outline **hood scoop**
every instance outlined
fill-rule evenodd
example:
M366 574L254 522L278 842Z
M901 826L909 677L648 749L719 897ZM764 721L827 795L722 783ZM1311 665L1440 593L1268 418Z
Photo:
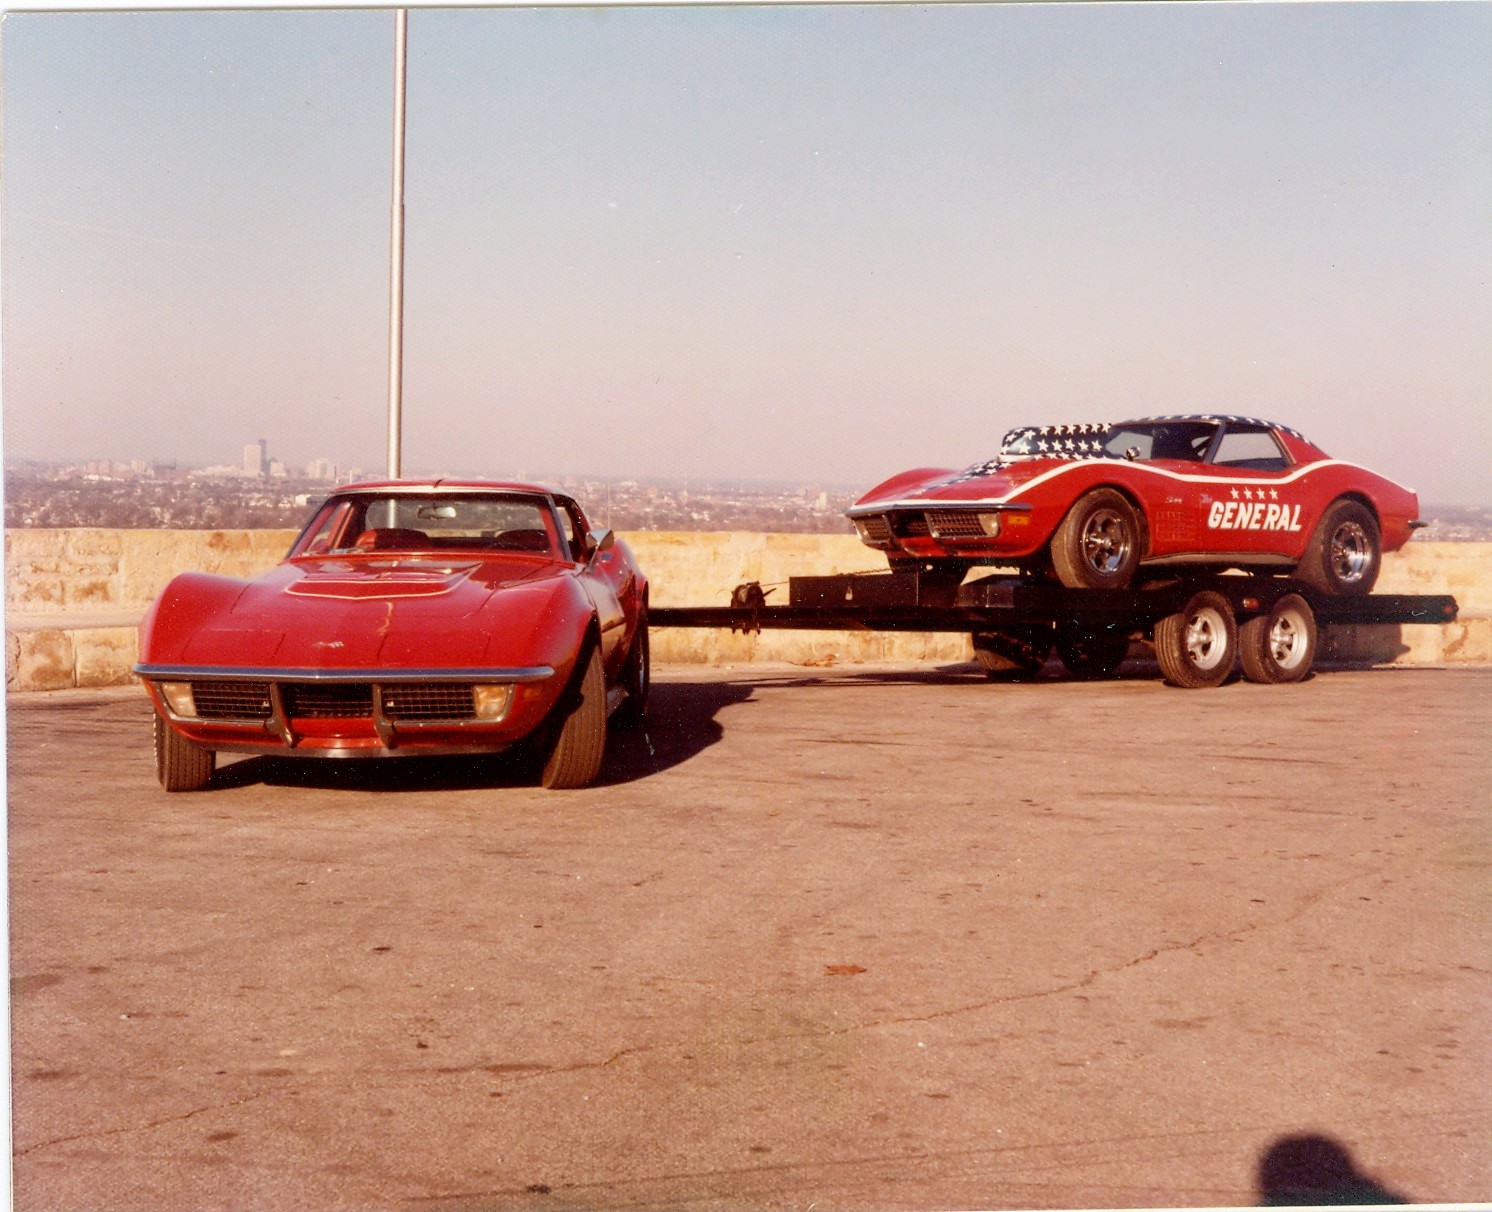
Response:
M467 580L476 565L471 563L455 564L433 564L423 561L379 561L329 563L307 573L285 589L288 594L296 596L345 599L428 597L451 593Z

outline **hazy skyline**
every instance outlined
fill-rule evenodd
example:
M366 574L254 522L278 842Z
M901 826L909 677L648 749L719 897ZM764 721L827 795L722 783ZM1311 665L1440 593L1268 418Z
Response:
M548 469L595 475L872 483L908 465L964 466L990 454L1008 426L1208 409L1268 416L1443 503L1487 504L1492 448L1492 6L1480 3L637 8L410 11L409 28L404 465L407 471ZM163 458L230 464L258 437L291 464L322 457L375 469L384 466L393 33L392 11L10 13L3 22L3 373L5 453L28 458Z

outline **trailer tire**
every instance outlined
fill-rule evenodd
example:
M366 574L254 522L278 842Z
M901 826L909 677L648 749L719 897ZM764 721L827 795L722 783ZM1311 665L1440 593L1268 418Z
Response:
M1142 524L1135 509L1123 494L1113 489L1099 488L1085 494L1073 505L1056 530L1051 543L1052 567L1059 581L1070 589L1126 589L1131 585L1143 554Z
M1157 659L1166 681L1178 687L1193 689L1219 686L1232 672L1238 645L1238 630L1232 607L1223 595L1210 589L1193 594L1179 611L1163 617L1155 624L1154 643Z
M1239 654L1244 676L1250 681L1265 684L1297 683L1309 674L1314 658L1318 634L1314 614L1306 600L1298 594L1288 594L1277 600L1267 612L1249 618L1239 626Z
M1034 679L1042 670L1051 651L1052 639L1050 627L1029 627L993 632L973 633L972 640L975 658L990 680L1021 681Z
M1130 646L1130 632L1123 627L1105 626L1083 626L1072 624L1058 628L1056 638L1057 655L1071 676L1081 679L1098 679L1111 675L1125 659Z

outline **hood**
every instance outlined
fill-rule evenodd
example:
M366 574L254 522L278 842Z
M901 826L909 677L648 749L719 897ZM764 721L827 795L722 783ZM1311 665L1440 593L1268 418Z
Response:
M470 614L480 610L495 589L511 584L535 580L559 571L555 564L515 555L505 558L448 560L403 556L305 559L290 561L255 579L234 605L233 614L242 616L295 608L291 602L307 607L316 602L358 602L444 599L441 612L448 616Z
M492 606L500 590L528 588L541 593L546 582L558 585L570 566L517 554L490 559L410 557L404 556L305 559L289 561L250 581L229 609L194 629L181 654L182 661L207 665L354 668L414 663L456 667L481 665L495 628Z
M850 512L872 512L878 507L883 508L905 503L923 503L927 504L999 501L1011 495L1035 478L1075 459L1034 458L1010 462L996 460L959 471L938 471L918 477L901 477L888 481L867 493L852 506Z

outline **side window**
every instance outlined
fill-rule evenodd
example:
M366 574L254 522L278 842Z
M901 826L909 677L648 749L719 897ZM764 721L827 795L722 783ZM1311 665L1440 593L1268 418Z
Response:
M557 511L560 522L562 535L573 560L582 561L585 557L585 546L588 535L587 523L576 502L567 497L556 497Z
M318 517L314 518L292 548L291 555L319 555L330 550L346 522L350 508L346 501L324 507Z
M1213 460L1214 465L1248 470L1281 471L1287 468L1288 460L1271 432L1261 428L1230 428L1222 437Z

